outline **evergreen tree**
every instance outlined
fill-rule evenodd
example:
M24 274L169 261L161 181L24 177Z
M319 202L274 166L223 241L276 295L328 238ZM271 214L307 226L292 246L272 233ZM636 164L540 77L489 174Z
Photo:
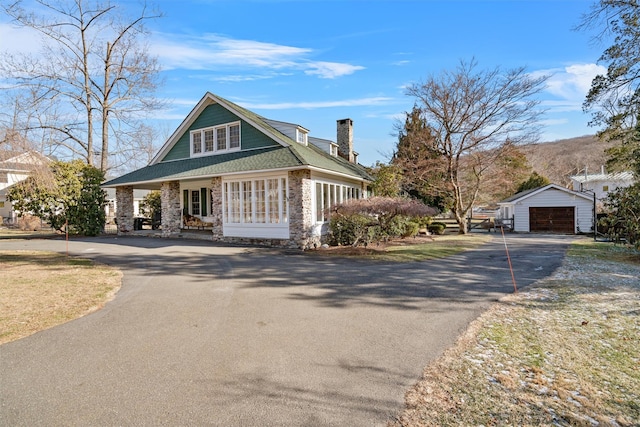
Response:
M522 192L528 190L533 189L547 185L550 183L549 179L544 176L539 175L538 173L534 171L527 180L520 183L516 190L516 193Z
M8 197L20 215L29 214L36 216L49 223L51 227L62 232L66 223L70 232L91 236L98 235L104 228L106 220L106 214L104 209L106 193L100 186L104 179L104 172L79 160L68 162L57 161L51 164L48 176L32 176L12 187L8 193Z

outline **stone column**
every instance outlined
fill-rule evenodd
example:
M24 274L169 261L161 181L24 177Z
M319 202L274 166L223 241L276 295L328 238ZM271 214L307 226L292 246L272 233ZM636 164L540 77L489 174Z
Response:
M134 201L133 186L122 186L120 187L116 187L116 205L117 209L116 213L117 229L117 234L122 235L132 231L133 230L134 214Z
M313 206L312 199L313 194L312 187L313 183L310 176L310 171L306 170L290 171L288 175L289 195L289 221L290 239L295 246L301 249L308 249L320 244L320 236L313 236L313 214L312 210Z
M180 233L182 222L182 213L180 207L180 185L179 181L171 181L167 182L163 182L161 188L161 206L162 212L161 219L162 237L169 237L177 235Z
M213 226L212 228L213 240L219 241L223 239L223 194L222 177L213 177L211 183L211 214Z

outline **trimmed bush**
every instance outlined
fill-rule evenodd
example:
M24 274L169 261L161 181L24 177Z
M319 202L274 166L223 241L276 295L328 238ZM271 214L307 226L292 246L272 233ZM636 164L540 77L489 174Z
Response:
M430 233L438 235L442 235L445 233L446 229L446 224L441 222L433 222L427 226L427 229Z

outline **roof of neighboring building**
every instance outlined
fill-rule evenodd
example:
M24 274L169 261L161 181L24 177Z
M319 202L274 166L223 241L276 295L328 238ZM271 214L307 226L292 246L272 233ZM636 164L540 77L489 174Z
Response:
M34 151L24 151L0 150L0 170L14 172L30 172L33 168L34 165L40 165L50 161L50 159Z
M533 196L549 189L553 189L561 191L571 195L579 196L580 197L591 200L594 197L591 195L586 193L578 192L565 188L556 184L549 184L547 185L528 190L523 191L516 194L497 203L500 204L508 204L523 200Z
M569 177L575 181L581 183L596 181L625 181L634 182L634 176L632 172L624 171L626 172L610 173L602 173L582 175L576 175Z
M334 157L312 144L304 145L297 143L267 123L264 118L231 102L210 93L207 93L160 150L150 165L104 183L104 187L114 187L123 185L160 183L169 180L192 179L256 171L314 168L352 177L359 180L372 181L373 179L362 165L351 163L340 157ZM260 149L239 151L217 155L203 156L163 162L161 154L166 153L190 124L206 106L212 102L216 102L228 109L277 142L279 145Z

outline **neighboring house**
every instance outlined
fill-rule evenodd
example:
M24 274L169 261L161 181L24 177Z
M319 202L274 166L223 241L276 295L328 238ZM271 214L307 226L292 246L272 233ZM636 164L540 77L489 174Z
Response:
M581 192L572 191L555 184L550 184L545 186L521 192L498 203L500 210L500 218L508 220L512 218L513 231L520 232L538 232L572 234L593 232L594 206L593 195Z
M372 178L357 161L357 155L353 150L353 125L350 119L337 120L337 142L309 137L309 130L299 125L266 119L229 101L207 92L147 166L107 182L102 186L116 189L118 234L133 231L133 189L162 190L162 206L161 227L163 237L179 236L186 220L197 218L211 231L211 239L217 241L255 243L306 249L320 245L327 228L327 208L348 199L367 197Z
M0 151L0 216L3 223L14 223L18 215L13 209L11 202L7 199L7 195L11 187L18 183L27 179L34 169L39 167L50 161L47 158L33 151L24 152L6 151Z
M571 176L572 185L573 191L580 191L595 192L597 200L601 201L606 198L609 193L614 191L619 188L623 188L632 185L634 181L634 177L631 172L607 173L603 165L600 172L596 174L589 174L587 173L579 175Z

